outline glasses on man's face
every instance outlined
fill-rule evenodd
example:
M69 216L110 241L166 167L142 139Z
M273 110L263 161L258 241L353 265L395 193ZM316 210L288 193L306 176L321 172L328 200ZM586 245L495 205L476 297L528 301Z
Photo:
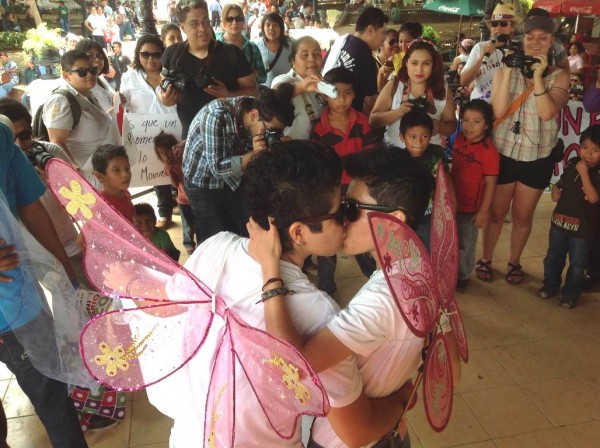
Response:
M79 77L84 78L82 77L86 77L88 73L94 75L98 74L97 73L97 67L91 66L90 66L86 68L80 68L67 71L67 73L77 73Z
M139 54L142 59L147 59L151 58L156 59L160 59L162 55L162 54L160 51L150 52L143 51L139 53Z
M15 141L19 140L23 141L28 140L32 138L32 133L33 133L31 128L27 129L25 129L15 135Z
M200 27L211 27L211 23L209 19L207 18L200 21L198 21L194 20L189 22L185 22L185 26L192 30L198 29Z
M232 23L235 21L235 22L242 23L245 21L244 17L240 15L241 16L227 16L225 19L226 22L231 24Z
M340 210L342 210L346 218L349 222L354 222L358 220L360 213L360 209L383 212L388 213L398 210L404 211L402 208L398 207L387 206L371 204L363 204L351 199L346 199L341 202Z
M490 21L490 26L493 27L504 27L508 26L508 22L506 21Z

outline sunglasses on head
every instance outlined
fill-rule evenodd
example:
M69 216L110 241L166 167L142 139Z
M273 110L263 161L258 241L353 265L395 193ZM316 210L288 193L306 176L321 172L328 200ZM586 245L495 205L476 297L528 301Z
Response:
M346 218L349 222L354 222L359 219L360 211L361 209L373 211L378 211L386 213L389 213L397 210L401 210L406 213L406 211L400 207L386 206L382 205L368 204L363 204L351 199L346 199L341 202L340 210L343 210Z
M148 59L152 57L154 59L160 59L162 54L160 51L150 52L143 51L139 53L140 57L144 59Z
M239 23L241 23L245 21L245 19L244 17L240 15L241 16L227 16L224 20L228 23L232 23L235 21Z
M32 129L26 129L22 131L15 135L15 141L18 140L28 140L32 138Z
M98 67L90 66L86 68L82 68L70 70L69 69L68 73L72 73L76 72L77 73L79 77L83 77L87 76L88 73L94 75L98 74L97 73L97 68Z
M490 26L492 27L496 27L501 26L499 27L504 27L508 26L508 22L506 21L490 21Z

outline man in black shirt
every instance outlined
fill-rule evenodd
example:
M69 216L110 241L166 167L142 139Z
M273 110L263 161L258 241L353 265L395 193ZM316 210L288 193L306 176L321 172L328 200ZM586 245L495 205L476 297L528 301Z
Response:
M116 86L116 90L119 90L122 76L122 74L126 72L131 64L131 59L122 53L122 46L121 42L117 41L112 44L113 51L113 55L111 58L111 64L116 72L114 78Z
M182 124L183 138L187 136L190 124L195 116L204 105L216 98L244 96L254 96L258 91L258 86L252 69L241 50L235 46L216 41L210 22L207 3L203 0L183 0L177 4L177 14L182 28L187 35L188 40L168 47L162 56L163 76L162 86L169 84L159 95L161 102L167 106L177 105L177 113ZM185 80L185 88L180 89L168 81L172 77Z

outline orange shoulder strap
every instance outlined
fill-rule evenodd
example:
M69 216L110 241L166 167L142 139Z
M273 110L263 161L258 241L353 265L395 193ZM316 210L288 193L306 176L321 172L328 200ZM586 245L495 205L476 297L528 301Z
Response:
M534 84L533 84L528 88L511 104L506 112L503 117L497 118L494 122L494 126L493 124L494 129L496 128L504 121L516 111L517 111L526 100L533 91L534 89Z

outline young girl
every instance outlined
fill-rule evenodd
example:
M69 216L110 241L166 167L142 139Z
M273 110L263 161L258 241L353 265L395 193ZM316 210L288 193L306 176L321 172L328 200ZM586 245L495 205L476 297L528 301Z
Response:
M369 123L372 128L380 128L386 126L385 141L395 146L405 148L404 144L399 137L398 130L402 117L414 108L422 106L433 120L434 125L431 143L441 145L441 135L448 136L456 129L455 107L452 94L444 80L444 69L441 57L430 43L423 41L417 41L411 45L407 51L397 78L392 82L387 83L379 95L369 119Z
M478 229L486 226L490 213L490 208L496 187L500 156L491 139L493 124L493 112L491 106L485 101L481 99L475 99L464 104L461 113L462 130L455 139L451 175L455 191L457 206L457 220L459 243L459 275L457 288L463 288L467 285L475 263L475 251L478 235ZM486 273L478 264L477 275L480 276Z
M183 244L188 254L193 253L196 245L194 241L195 226L194 225L195 221L193 213L184 189L182 166L182 159L185 141L180 142L171 134L162 132L154 138L154 145L157 156L163 163L165 172L169 177L173 186L177 187L177 200L179 207L182 225L183 235ZM200 241L196 233L196 242Z

